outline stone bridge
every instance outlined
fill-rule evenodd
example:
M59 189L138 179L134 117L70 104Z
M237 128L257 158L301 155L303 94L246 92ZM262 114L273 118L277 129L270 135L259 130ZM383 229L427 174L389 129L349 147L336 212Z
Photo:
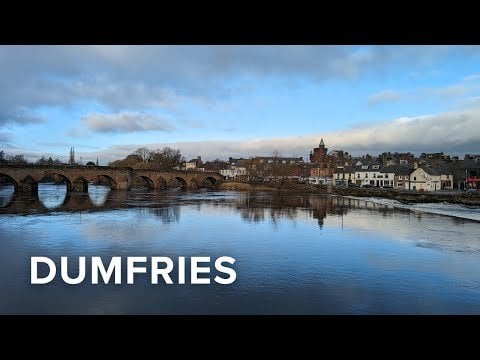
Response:
M52 166L32 165L14 166L0 166L0 177L4 176L8 178L14 183L15 193L21 193L38 194L38 183L47 177L60 180L66 184L67 192L75 191L80 192L88 192L88 184L93 183L97 184L102 180L108 182L112 190L130 190L134 181L138 178L142 178L150 189L165 189L170 182L174 181L179 182L182 188L196 188L202 186L211 187L216 185L223 180L223 176L217 173L212 172L192 171L174 171L138 170L130 168L114 168L102 166Z

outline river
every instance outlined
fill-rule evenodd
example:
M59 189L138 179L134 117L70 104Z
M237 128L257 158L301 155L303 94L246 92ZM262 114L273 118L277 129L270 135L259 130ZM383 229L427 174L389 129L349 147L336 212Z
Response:
M310 194L306 195L203 190L185 191L178 189L155 191L140 189L129 191L110 191L106 187L90 185L89 194L74 194L67 196L65 186L40 183L38 198L14 196L12 187L0 187L0 313L5 314L480 314L480 234L479 209L460 206L401 205L376 199L362 199ZM236 281L228 286L213 282L209 285L151 283L148 274L136 274L135 284L92 284L88 281L68 286L59 277L45 285L30 285L30 256L47 256L59 263L60 255L70 258L100 256L107 261L113 256L166 256L171 258L199 256L219 257L228 256L235 258Z

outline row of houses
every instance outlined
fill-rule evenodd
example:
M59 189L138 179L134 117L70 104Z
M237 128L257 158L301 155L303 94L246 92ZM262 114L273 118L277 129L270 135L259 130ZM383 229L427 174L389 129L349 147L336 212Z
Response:
M432 191L452 189L454 184L452 171L445 167L437 166L437 167L427 164L422 164L414 163L413 167L397 165L389 166L382 166L378 164L374 164L362 165L354 167L346 167L336 169L331 183L336 186L378 187L389 188L398 188L407 190L428 191Z
M346 152L339 150L328 151L322 138L319 145L310 152L310 163L305 163L302 157L283 157L279 156L243 158L230 158L226 161L219 160L202 162L200 157L184 163L183 169L188 170L214 171L218 172L228 180L273 182L282 181L304 182L323 185L395 188L422 191L433 191L451 189L480 188L480 155L474 154L466 154L464 160L460 160L457 156L451 157L443 153L423 153L417 158L411 153L385 152L376 157L367 155L360 157L353 157Z

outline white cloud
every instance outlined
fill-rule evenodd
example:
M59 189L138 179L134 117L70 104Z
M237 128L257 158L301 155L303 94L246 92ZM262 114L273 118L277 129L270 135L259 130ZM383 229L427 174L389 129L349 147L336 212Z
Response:
M0 143L4 143L8 142L11 138L11 134L7 133L0 132Z
M118 132L152 131L150 130L163 131L169 131L174 129L173 125L165 118L155 115L142 113L128 112L122 112L124 113L108 114L104 114L94 113L82 118L82 124L86 126L89 130L103 133Z
M386 102L392 102L402 100L406 100L415 101L429 99L438 99L441 101L450 100L454 100L458 101L458 98L476 91L480 91L480 85L472 81L472 76L464 78L461 82L445 86L437 87L421 87L414 89L400 91L398 90L387 89L370 95L368 99L368 105L371 106Z
M404 97L404 93L400 91L390 90L385 90L371 95L368 99L368 105L375 105L379 103L386 102L398 101Z
M385 151L411 151L418 154L422 152L441 151L454 154L462 154L466 152L479 152L480 132L476 131L480 126L480 108L461 111L413 117L403 117L382 123L333 132L278 138L235 140L217 140L207 141L118 145L102 151L86 152L82 154L84 159L90 158L94 159L98 158L105 164L111 161L122 158L142 146L155 149L167 146L180 149L183 155L189 159L200 155L205 159L227 159L231 156L235 157L264 156L270 155L277 149L282 156L303 156L306 161L309 153L318 144L320 137L324 139L327 146L330 150L341 149L355 155L359 155L367 153L376 154Z
M446 97L454 97L464 95L472 91L472 87L461 84L456 84L452 85L438 88L435 88L427 90L427 93L434 95Z
M182 107L177 104L187 101L194 101L207 106L220 97L232 96L231 79L240 76L254 77L258 82L271 74L285 79L315 81L320 82L332 79L348 79L359 76L373 70L378 73L398 64L409 64L412 68L430 66L451 53L462 53L466 56L478 56L479 47L413 46L192 46L0 46L0 125L10 122L25 124L34 119L32 115L38 107L47 106L66 107L76 103L94 102L113 112L132 111L144 111L149 108ZM26 114L21 117L10 116L22 112Z

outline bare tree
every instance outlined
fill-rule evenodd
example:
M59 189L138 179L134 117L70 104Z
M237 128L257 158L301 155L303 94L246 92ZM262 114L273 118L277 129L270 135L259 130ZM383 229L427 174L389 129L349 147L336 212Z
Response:
M144 163L151 161L152 155L153 155L153 151L145 147L140 147L142 148L138 148L132 155L139 155Z
M10 158L8 162L11 164L16 165L24 165L29 163L25 160L24 155L17 154L19 155L14 155L14 156Z
M47 160L43 155L42 158L38 159L36 162L37 165L47 165Z
M180 165L183 159L179 149L175 149L168 147L164 147L162 150L158 149L152 152L151 161L154 168L161 170L167 171L172 170L176 167Z
M129 154L125 159L121 160L117 160L110 163L109 166L122 168L129 167L134 167L138 164L143 162L143 160L140 155L134 154Z

